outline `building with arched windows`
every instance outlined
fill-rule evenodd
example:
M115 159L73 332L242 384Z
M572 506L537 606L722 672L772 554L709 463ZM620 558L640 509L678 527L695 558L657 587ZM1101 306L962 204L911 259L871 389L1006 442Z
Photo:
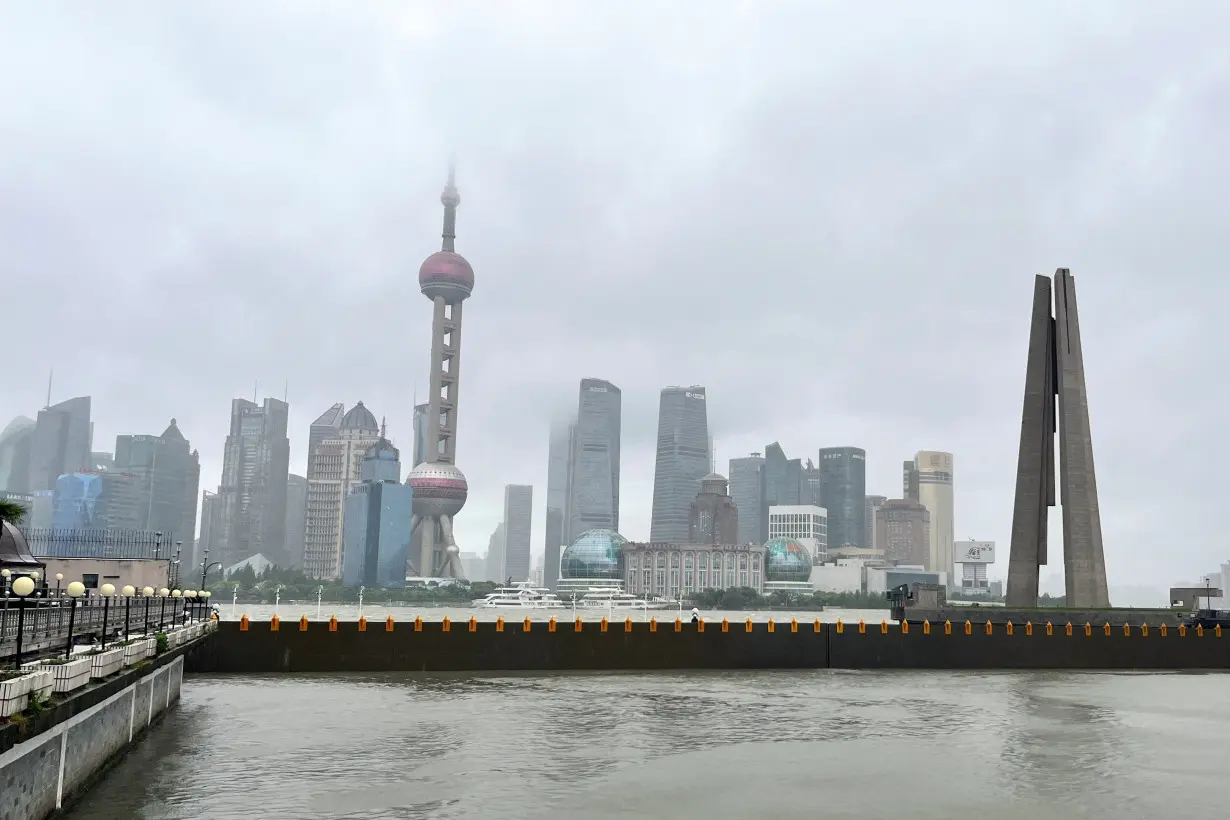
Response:
M625 590L635 596L654 596L676 600L706 589L721 590L738 587L749 587L763 593L763 578L764 546L757 544L731 545L692 545L661 542L633 543L622 544Z

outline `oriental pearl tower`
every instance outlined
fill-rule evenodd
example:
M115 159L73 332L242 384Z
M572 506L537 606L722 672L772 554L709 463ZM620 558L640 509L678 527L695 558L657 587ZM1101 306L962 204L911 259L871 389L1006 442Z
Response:
M418 276L421 291L433 304L432 338L430 366L430 390L425 461L415 466L405 480L413 491L412 524L410 559L413 571L422 576L464 579L464 575L453 533L453 517L464 507L469 489L464 474L454 465L459 382L463 301L471 295L475 275L470 264L454 250L456 211L460 201L454 178L454 169L450 166L448 180L441 197L444 210L442 250L431 255L421 264Z

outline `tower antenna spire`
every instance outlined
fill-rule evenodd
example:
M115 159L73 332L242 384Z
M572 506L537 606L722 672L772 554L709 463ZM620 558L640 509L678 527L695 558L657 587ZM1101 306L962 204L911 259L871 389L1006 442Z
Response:
M53 368L49 370L49 377L48 382L46 403L45 407L48 408L50 407L52 391L52 384L54 372Z
M455 252L456 211L460 201L460 196L455 183L455 159L450 159L447 182L441 196L441 203L445 206L442 239L442 250L446 252Z

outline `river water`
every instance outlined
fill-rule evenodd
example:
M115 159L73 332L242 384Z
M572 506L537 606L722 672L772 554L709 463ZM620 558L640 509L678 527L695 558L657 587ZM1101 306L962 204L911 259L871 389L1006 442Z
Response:
M959 819L1225 817L1230 797L1224 759L1230 731L1230 676L1211 674L848 672L827 671L494 676L383 674L248 677L188 676L181 703L70 813L72 820L151 820L155 818L407 820L415 818L736 820L740 818Z

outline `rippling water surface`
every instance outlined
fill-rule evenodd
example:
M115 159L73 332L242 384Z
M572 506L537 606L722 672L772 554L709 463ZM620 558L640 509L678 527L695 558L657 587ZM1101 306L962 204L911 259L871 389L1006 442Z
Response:
M186 678L183 700L70 814L76 820L147 818L340 818L370 820L414 818L652 818L730 820L737 818L1102 818L1223 817L1230 789L1224 767L1226 738L1230 736L1230 676L1174 674L854 672L813 671L485 677L407 674Z

